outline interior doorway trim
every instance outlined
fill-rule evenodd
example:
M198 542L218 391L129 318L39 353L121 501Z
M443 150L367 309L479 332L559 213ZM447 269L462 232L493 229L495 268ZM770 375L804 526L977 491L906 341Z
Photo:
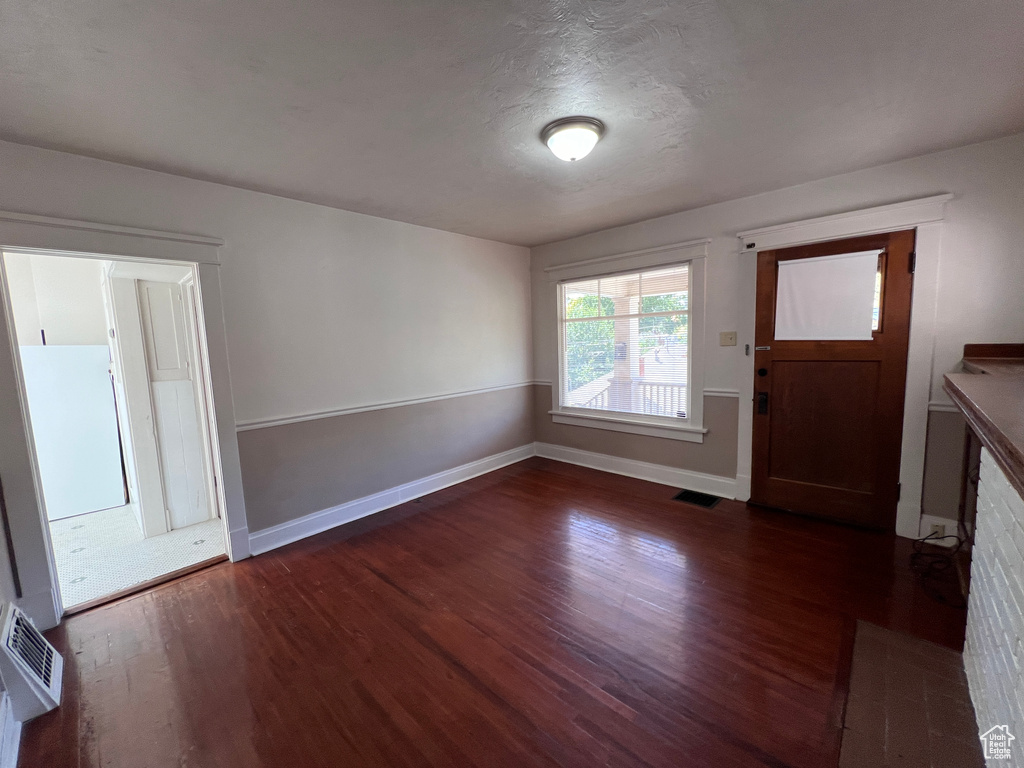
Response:
M738 233L741 255L750 255L741 264L738 324L744 337L738 340L741 345L754 343L756 288L756 253L762 251L912 228L916 229L916 265L912 299L900 472L901 497L897 507L896 534L912 538L920 536L920 527L928 415L931 398L934 341L936 326L937 280L945 205L954 198L952 194L941 194L892 204L780 224ZM738 431L737 499L749 500L752 462L753 407L740 407ZM754 358L751 354L741 368L740 403L753 403Z
M203 327L205 331L220 469L218 488L226 525L228 554L233 562L248 557L250 552L232 396L220 280L220 248L224 240L204 236L0 211L0 249L28 250L94 258L113 258L146 262L155 259L197 264ZM2 286L4 309L0 314L0 401L0 464L14 550L22 586L22 596L16 601L42 629L58 625L61 613L57 576L48 547L28 429L23 413L23 394L14 347L15 339L6 285ZM0 584L6 594L14 595L10 567L0 567Z

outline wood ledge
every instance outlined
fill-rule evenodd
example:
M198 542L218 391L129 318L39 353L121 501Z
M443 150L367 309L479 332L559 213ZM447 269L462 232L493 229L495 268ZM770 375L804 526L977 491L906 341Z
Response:
M971 427L998 463L1017 492L1024 498L1024 375L1008 375L998 376L961 373L945 375L944 388L955 404L963 413Z

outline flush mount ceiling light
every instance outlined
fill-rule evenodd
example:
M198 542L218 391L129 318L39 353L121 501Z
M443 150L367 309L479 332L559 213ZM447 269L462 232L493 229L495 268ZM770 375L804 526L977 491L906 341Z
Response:
M556 120L546 125L541 134L541 138L555 156L564 161L573 161L581 159L589 154L602 136L605 128L603 123L595 118L576 116Z

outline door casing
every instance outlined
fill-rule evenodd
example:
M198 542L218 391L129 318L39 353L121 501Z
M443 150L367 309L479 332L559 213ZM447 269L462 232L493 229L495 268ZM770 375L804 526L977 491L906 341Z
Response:
M744 356L738 372L740 403L737 455L737 499L748 500L750 495L753 408L745 405L753 402L755 314L756 282L756 253L760 251L906 229L916 229L916 269L912 301L900 473L902 492L897 508L896 534L913 539L920 535L923 484L928 414L931 405L942 407L944 395L933 401L932 392L941 392L941 386L934 383L933 352L936 328L937 285L945 205L953 199L952 193L931 196L825 216L787 222L738 233L740 265L737 320L739 349L750 346L750 356Z
M764 410L755 404L753 469L751 502L831 520L885 530L893 529L899 490L898 477L913 274L914 229L759 252L758 257L758 332L754 354L757 369L754 388ZM879 250L883 276L879 327L865 340L779 340L776 336L779 266L831 255Z
M114 258L149 263L160 261L194 264L200 295L198 310L207 352L205 378L208 401L214 403L214 451L218 458L217 493L226 520L228 553L233 562L249 556L249 544L227 355L218 250L224 243L218 238L0 211L0 249L106 259ZM58 625L62 610L31 442L18 364L6 279L0 270L0 295L4 309L0 313L0 430L6 437L0 444L0 464L11 535L21 583L21 595L17 598L7 562L0 562L0 588L3 597L13 599L43 630ZM7 561L6 553L0 551L0 561Z

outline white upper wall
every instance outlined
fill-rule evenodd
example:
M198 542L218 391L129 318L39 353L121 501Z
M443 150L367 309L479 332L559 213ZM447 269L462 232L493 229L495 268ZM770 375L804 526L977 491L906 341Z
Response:
M8 289L13 305L15 332L20 346L41 345L40 324L31 259L28 255L11 254L3 257Z
M529 251L522 248L228 187L57 152L0 142L0 209L221 237L222 285L236 419L240 421L271 419L525 382L530 379Z
M707 388L738 389L743 347L718 347L718 332L737 330L737 293L741 269L756 269L753 258L740 255L739 231L949 192L956 196L947 206L940 261L932 400L946 400L941 384L942 374L956 368L965 342L1020 342L1024 337L1024 256L1021 245L1021 231L1024 226L1024 133L1009 137L894 163L763 194L662 217L533 248L535 339L535 375L543 379L556 379L555 292L542 270L547 266L702 238L711 238L707 268Z
M42 341L40 330L45 331L47 345L106 345L108 340L101 288L103 261L11 253L4 256L10 289L19 344L25 346L41 345Z

